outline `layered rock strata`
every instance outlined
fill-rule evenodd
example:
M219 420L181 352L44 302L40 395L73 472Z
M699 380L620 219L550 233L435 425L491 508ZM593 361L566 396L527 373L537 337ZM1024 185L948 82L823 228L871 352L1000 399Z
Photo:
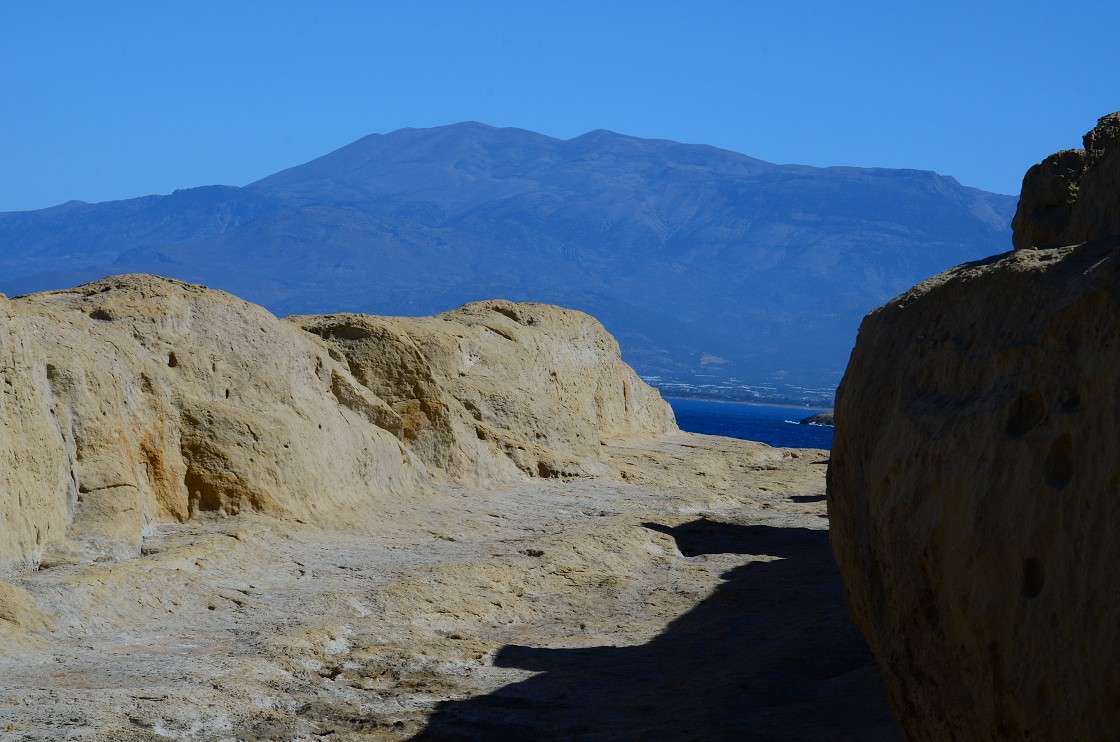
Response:
M138 555L147 529L157 522L247 511L302 521L362 523L396 502L429 499L440 480L506 481L523 476L577 475L593 468L599 439L637 434L654 435L676 428L669 407L620 360L616 343L588 316L544 306L491 302L425 321L352 316L280 321L265 310L224 293L152 276L118 276L71 289L0 301L0 523L0 569Z
M1086 138L1086 154L1059 153L1028 173L1016 228L1016 246L1088 240L1084 244L1016 252L956 268L925 282L870 314L864 321L836 402L837 426L827 478L831 539L854 620L866 635L886 674L893 706L910 739L1106 739L1120 727L1120 679L1114 659L1120 652L1120 591L1113 565L1120 558L1117 435L1120 425L1120 392L1115 381L1120 355L1120 213L1116 203L1120 162L1113 114ZM1061 218L1052 218L1052 195L1038 196L1057 181L1047 173L1073 159L1084 164Z

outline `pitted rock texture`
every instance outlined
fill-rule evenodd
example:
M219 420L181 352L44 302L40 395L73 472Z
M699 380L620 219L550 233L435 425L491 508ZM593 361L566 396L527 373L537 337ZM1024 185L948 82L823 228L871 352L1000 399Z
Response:
M1013 220L1013 244L1017 249L1076 244L1099 238L1120 235L1120 111L1100 118L1096 127L1083 137L1084 149L1064 150L1048 157L1028 170L1024 178L1018 209Z
M1108 739L1120 728L1120 579L1115 566L1120 559L1120 459L1115 455L1120 424L1120 237L1057 249L1020 251L954 269L920 285L866 317L836 402L837 424L827 481L831 539L852 612L884 668L895 711L911 739Z
M440 481L511 481L529 473L574 475L594 469L599 439L676 430L669 407L622 363L613 340L594 319L548 307L493 302L427 321L350 316L342 320L304 318L307 324L335 327L334 344L228 294L153 276L133 275L109 278L73 289L0 300L0 518L0 570L139 555L146 532L156 523L248 511L305 522L359 524L407 504L431 500ZM344 333L363 326L381 339L373 345L346 346ZM509 317L523 316L538 324L530 330ZM572 402L563 413L563 394L570 392Z

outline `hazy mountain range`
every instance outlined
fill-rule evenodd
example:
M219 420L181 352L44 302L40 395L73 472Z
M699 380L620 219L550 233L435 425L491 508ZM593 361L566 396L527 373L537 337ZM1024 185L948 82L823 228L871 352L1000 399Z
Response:
M0 291L11 294L62 287L116 273L149 272L206 284L262 304L277 314L346 311L386 314L430 314L483 298L544 301L591 312L620 339L626 359L644 376L696 385L749 386L770 397L827 396L842 375L862 314L922 279L961 262L1008 250L1015 198L964 187L954 179L926 171L777 165L713 147L640 139L599 130L565 141L522 130L467 123L431 129L410 129L366 137L332 153L243 187L211 186L94 205L75 201L40 211L0 213Z

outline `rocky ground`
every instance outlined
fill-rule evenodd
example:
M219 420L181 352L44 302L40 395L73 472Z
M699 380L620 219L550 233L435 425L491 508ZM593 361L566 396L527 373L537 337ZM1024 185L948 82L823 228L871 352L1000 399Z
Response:
M23 607L0 621L0 740L61 739L311 739L338 740L465 739L899 739L878 668L859 633L850 625L828 542L824 484L827 451L777 449L733 439L673 433L649 441L603 445L602 456L613 476L531 481L486 489L446 486L439 498L399 502L375 522L357 518L343 530L249 514L148 527L140 558L51 566L12 577L4 605Z

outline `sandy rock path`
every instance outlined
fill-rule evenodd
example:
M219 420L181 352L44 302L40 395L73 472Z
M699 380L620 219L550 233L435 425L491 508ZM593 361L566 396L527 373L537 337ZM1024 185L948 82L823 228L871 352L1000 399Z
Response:
M364 740L441 739L900 739L877 667L861 637L849 623L828 541L823 491L827 451L777 449L732 439L676 433L652 441L602 446L603 461L621 476L525 483L489 491L448 488L436 506L400 502L396 509L331 530L252 515L169 524L145 534L142 558L52 567L10 578L15 591L39 611L25 609L18 623L0 620L0 741L40 739Z

